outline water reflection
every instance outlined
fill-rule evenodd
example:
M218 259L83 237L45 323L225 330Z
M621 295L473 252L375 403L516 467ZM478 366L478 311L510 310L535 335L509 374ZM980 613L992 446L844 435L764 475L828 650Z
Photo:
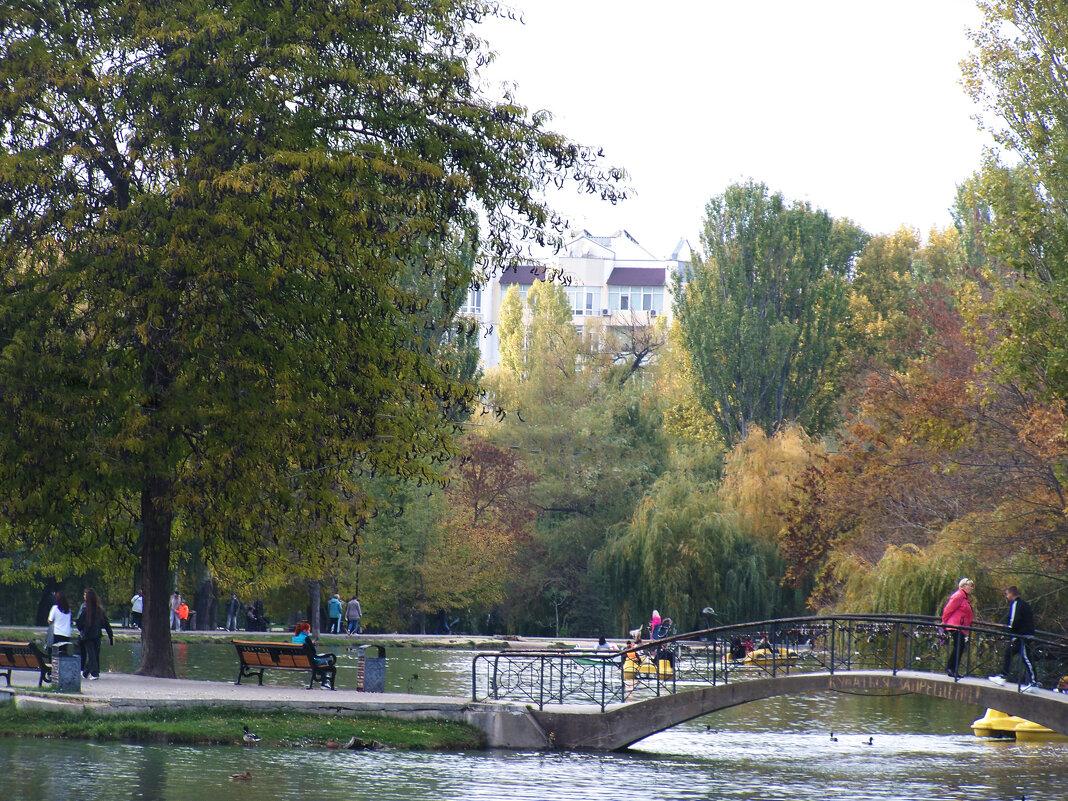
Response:
M466 697L471 693L470 674L473 652L438 649L387 648L386 692L393 692ZM175 669L179 678L235 682L238 674L238 663L234 649L228 640L199 643L174 643ZM101 653L102 667L122 672L134 672L140 664L140 641L117 641L114 647L105 648ZM337 653L337 686L341 689L356 689L357 654L356 647L329 643L321 644L321 651ZM264 684L294 686L306 685L307 675L302 678L294 673L278 671L265 671Z
M577 801L612 793L627 793L650 799L779 799L855 801L881 799L988 801L992 799L1061 798L1068 783L1068 747L1062 744L989 743L959 730L948 734L904 731L887 718L887 699L826 697L800 703L779 699L702 718L647 739L626 753L610 754L482 752L461 754L304 750L230 746L205 748L0 739L0 797L42 801L65 799L196 799L208 794L212 801L363 799L378 801L425 801L443 799L545 799ZM934 730L946 729L962 717L949 703L917 698L896 699L907 722L926 717ZM250 782L233 783L229 776L247 771L253 775ZM811 722L817 709L827 713L817 728ZM867 735L874 723L891 726ZM836 743L825 727L836 724ZM781 729L762 728L772 722Z
M996 799L1059 799L1068 796L1068 744L993 742L973 737L969 726L984 710L921 696L867 696L829 693L817 696L773 698L708 715L646 739L622 754L484 752L461 754L339 751L228 747L187 747L0 738L0 797L38 801L73 799L189 801L207 796L207 801L349 801L448 801L452 799L488 799L578 801L609 794L684 801L703 799L767 799L858 801L901 799L905 801L992 801ZM387 690L464 696L468 693L472 652L388 649ZM234 680L237 665L230 643L176 645L179 669L186 678ZM113 668L136 668L135 642L105 650ZM347 670L355 669L355 654L340 647L339 659ZM248 771L254 776L249 782L232 782L229 776ZM283 674L281 682L297 681Z

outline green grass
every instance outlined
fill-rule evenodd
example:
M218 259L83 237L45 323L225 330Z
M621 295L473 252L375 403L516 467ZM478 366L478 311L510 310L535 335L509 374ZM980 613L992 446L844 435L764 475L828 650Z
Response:
M402 720L376 716L321 715L287 710L254 713L235 707L206 707L171 709L124 715L105 715L16 709L14 704L1 704L0 709L0 735L30 737L204 745L241 743L243 724L260 736L262 745L295 748L335 747L354 737L367 741L372 740L387 747L408 750L472 750L486 747L482 732L461 723L426 720Z

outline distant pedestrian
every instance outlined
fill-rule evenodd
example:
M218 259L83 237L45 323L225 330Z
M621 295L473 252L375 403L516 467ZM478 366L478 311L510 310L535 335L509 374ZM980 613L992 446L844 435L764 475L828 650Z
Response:
M974 581L963 577L958 584L958 590L950 596L942 612L942 624L951 638L951 649L946 671L951 677L960 678L960 662L967 640L968 632L963 630L971 626L974 615L969 598L974 591Z
M348 602L346 606L347 634L352 635L360 632L360 623L362 616L362 608L355 593Z
M1027 692L1035 687L1035 677L1029 653L1029 643L1035 632L1032 608L1021 596L1017 586L1010 586L1004 592L1005 598L1010 602L1005 624L1014 635L1005 648L1001 673L990 677L990 681L1004 686L1015 656L1019 655L1023 674L1021 678L1021 691Z
M72 625L72 616L69 602L62 590L54 593L54 604L51 608L47 618L52 630L51 653L68 654L67 645L73 640Z
M84 590L84 602L79 612L76 623L81 636L82 668L83 677L93 680L99 679L100 672L99 657L102 634L106 631L111 645L114 645L114 636L110 623L95 591L91 588Z
M341 600L339 594L335 593L329 600L328 605L329 633L340 633L341 629L341 620L342 614L345 608L345 604Z
M238 626L238 617L239 611L243 606L235 591L227 603L227 622L226 626L227 630L232 632L237 630Z
M649 624L650 638L656 640L659 636L659 631L662 621L662 619L657 609L653 609Z
M136 628L140 629L143 615L143 598L142 591L139 589L131 599L131 625Z
M171 596L169 605L171 617L170 618L170 626L171 630L180 630L181 626L181 621L178 614L178 610L183 601L182 597L177 590Z
M187 630L190 611L188 605L183 598L178 608L177 613L179 620L179 630Z

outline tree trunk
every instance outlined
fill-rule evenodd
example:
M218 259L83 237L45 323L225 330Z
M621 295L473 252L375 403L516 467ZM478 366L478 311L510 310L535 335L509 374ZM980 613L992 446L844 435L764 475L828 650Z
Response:
M208 573L202 579L196 589L194 596L194 606L197 612L196 629L212 631L217 627L217 603L218 587L213 577Z
M320 608L321 604L321 585L319 580L310 580L308 583L309 592L310 614L310 622L312 629L312 635L314 639L318 639L320 635L321 629Z
M170 579L170 550L172 514L164 504L166 483L159 478L150 478L146 482L141 494L142 546L141 561L144 607L142 622L142 645L141 662L136 674L168 678L176 678L171 644L169 599L171 594Z

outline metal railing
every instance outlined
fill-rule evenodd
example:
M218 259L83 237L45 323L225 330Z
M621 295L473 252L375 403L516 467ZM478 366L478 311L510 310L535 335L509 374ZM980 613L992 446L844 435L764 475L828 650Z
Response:
M854 670L919 671L945 675L951 636L936 617L908 615L837 615L787 618L716 627L668 637L633 649L643 657L640 667L626 661L624 652L554 651L504 652L477 655L472 662L472 699L477 700L510 700L543 707L547 704L588 704L604 710L608 705L657 696L705 684L717 684L805 672L837 672ZM955 678L1000 674L1004 652L1014 639L1005 627L981 624L964 629L966 640ZM1068 671L1068 637L1041 631L1026 641L1036 684L1052 689ZM1018 685L1026 680L1019 658L1014 660Z

